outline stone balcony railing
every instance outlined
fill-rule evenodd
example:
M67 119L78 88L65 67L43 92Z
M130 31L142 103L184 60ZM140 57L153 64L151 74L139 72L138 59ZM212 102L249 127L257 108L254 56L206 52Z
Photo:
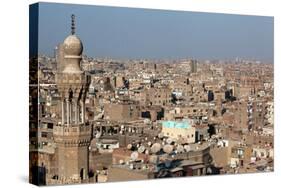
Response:
M62 126L60 125L54 126L54 130L53 134L57 136L70 136L81 135L79 136L87 135L91 134L91 127L90 125L80 124L74 124L76 125Z

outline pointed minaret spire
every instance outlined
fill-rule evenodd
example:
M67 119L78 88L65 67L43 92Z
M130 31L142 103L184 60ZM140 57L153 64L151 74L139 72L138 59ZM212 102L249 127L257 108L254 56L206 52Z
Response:
M71 34L74 35L75 33L75 16L73 13L71 16Z

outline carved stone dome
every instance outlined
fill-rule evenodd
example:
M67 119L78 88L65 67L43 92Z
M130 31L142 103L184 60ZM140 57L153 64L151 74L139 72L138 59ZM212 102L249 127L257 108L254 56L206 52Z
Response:
M81 55L83 51L83 45L80 39L75 35L69 35L64 41L63 43L65 55L68 56L81 56Z

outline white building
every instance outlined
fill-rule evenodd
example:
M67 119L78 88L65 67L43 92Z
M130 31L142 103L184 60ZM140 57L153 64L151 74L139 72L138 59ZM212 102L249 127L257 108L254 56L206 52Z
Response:
M162 124L162 131L163 135L177 140L177 139L181 138L182 139L187 143L195 143L195 127L192 127L193 121L192 121L188 119L185 119L181 121L163 121Z

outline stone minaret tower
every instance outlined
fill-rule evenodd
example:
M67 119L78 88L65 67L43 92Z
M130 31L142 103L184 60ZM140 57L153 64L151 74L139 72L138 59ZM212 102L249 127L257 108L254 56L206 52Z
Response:
M74 15L72 15L71 34L64 41L62 45L63 49L64 61L63 69L58 72L56 76L56 82L61 99L59 104L60 114L60 120L57 126L54 127L54 140L57 146L58 170L59 181L66 183L85 182L88 178L89 148L91 137L91 126L85 122L85 101L86 95L90 81L89 77L84 74L80 67L81 56L83 49L82 41L75 35L75 30Z

